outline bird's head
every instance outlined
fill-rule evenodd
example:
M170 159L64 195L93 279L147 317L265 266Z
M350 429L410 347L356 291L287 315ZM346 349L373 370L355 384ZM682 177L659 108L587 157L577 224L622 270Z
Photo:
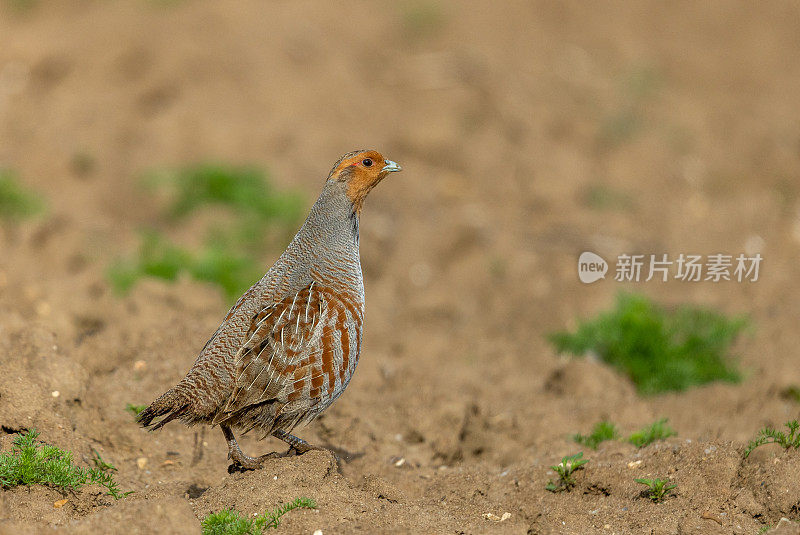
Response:
M401 167L397 163L386 159L378 152L374 150L358 150L346 154L339 159L332 169L328 177L328 182L332 181L342 185L356 212L360 213L365 198L372 188L391 172L401 171Z

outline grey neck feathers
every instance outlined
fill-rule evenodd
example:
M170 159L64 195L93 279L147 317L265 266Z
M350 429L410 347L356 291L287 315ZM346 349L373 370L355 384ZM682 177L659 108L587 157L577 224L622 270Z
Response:
M327 275L341 272L342 269L360 273L360 264L358 242L358 216L354 214L353 206L346 194L344 184L330 181L325 184L319 197L312 207L306 220L288 248L286 253L299 260L301 264L314 268L316 272Z
M300 233L303 229L325 235L332 242L339 242L339 239L344 238L351 242L358 243L358 216L345 191L346 185L339 182L327 181L319 197L312 207Z

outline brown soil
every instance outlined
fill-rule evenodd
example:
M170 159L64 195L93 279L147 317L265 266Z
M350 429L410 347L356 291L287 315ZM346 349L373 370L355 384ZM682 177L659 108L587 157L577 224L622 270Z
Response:
M47 197L48 216L0 232L0 448L9 450L12 432L36 426L43 440L74 452L78 463L88 462L93 448L118 467L120 487L136 493L116 503L92 486L70 494L40 487L0 490L0 532L196 533L205 514L231 506L250 516L301 495L316 498L319 510L288 513L280 529L283 533L684 533L752 534L784 517L800 521L800 453L763 446L744 461L743 447L762 425L779 426L800 414L800 405L780 395L786 387L799 383L800 245L800 20L795 2L670 2L585 4L581 2L365 2L339 3L185 0L180 2L72 0L33 3L0 1L0 163ZM312 202L330 165L340 154L357 147L375 147L406 168L377 187L367 202L360 225L368 309L361 364L346 393L324 416L298 434L312 442L340 449L341 463L321 452L270 461L262 471L230 474L220 431L172 424L156 434L139 429L124 405L147 403L182 377L230 304L216 289L185 279L174 285L145 280L125 299L112 294L104 272L114 259L137 249L137 229L158 220L158 207L137 182L142 170L196 161L254 162L269 168L280 186L298 188ZM753 318L754 329L736 348L747 377L740 385L715 384L685 392L642 399L624 377L595 362L564 360L548 346L543 335L610 306L620 289L641 291L664 303L694 302ZM756 283L579 283L575 271L577 256L588 249L610 258L622 253L762 253L765 263ZM608 417L627 433L664 415L679 435L641 449L616 441L584 453L590 460L570 493L546 492L551 465L581 448L568 437ZM678 486L675 495L656 505L643 497L634 477L670 477ZM281 443L244 438L243 449L252 454L284 448ZM618 193L605 210L586 200L597 186ZM78 154L90 154L96 165L87 172L74 164ZM264 251L265 266L280 251Z

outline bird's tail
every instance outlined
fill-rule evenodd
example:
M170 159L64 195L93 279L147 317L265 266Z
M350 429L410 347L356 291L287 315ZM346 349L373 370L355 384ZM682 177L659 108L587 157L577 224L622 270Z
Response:
M190 404L183 393L173 388L158 398L148 407L138 415L137 420L142 426L154 430L161 428L167 423L177 418L186 418L189 412ZM154 419L164 415L165 417L154 424L152 423Z

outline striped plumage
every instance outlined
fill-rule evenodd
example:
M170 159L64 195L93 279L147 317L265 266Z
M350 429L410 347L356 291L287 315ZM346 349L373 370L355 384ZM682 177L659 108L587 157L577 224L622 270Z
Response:
M360 354L364 308L364 291L359 253L358 220L363 201L371 189L390 172L401 168L375 151L354 151L343 156L334 166L307 219L285 251L267 273L238 300L204 348L183 380L152 403L139 417L143 425L149 426L158 415L165 418L151 426L155 429L176 418L189 424L202 423L219 424L228 440L230 457L241 466L254 469L261 462L243 454L236 443L231 427L247 431L255 429L284 440L301 453L313 447L288 433L297 425L311 421L337 399L350 381Z

